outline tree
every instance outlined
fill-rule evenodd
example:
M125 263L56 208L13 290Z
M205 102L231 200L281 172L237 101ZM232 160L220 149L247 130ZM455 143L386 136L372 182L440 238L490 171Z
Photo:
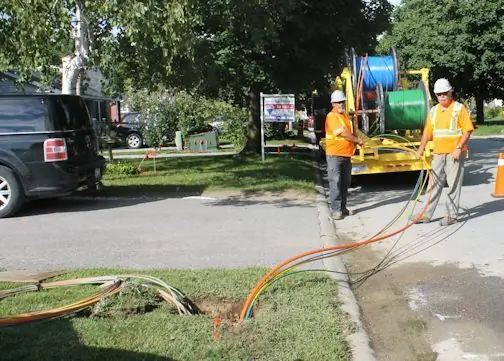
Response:
M66 93L75 93L80 86L79 78L83 80L83 72L89 68L97 68L102 72L107 80L106 86L109 92L123 90L126 86L149 87L165 82L172 70L172 59L177 56L183 57L190 56L193 42L192 27L198 20L191 9L193 5L189 0L146 0L142 1L122 0L93 1L89 0L0 0L0 42L2 49L0 56L0 70L13 69L21 73L22 79L27 80L34 71L40 72L46 81L50 81L62 71L64 76L62 90ZM69 46L74 39L74 47ZM62 57L65 64L62 68Z
M415 68L430 67L432 78L449 77L458 95L462 97L474 97L476 101L477 115L477 124L484 123L483 105L486 99L504 97L504 55L497 44L504 43L504 0L498 0L490 2L483 0L452 0L448 1L430 0L403 0L402 5L397 8L393 15L393 26L391 32L384 37L380 45L381 50L393 46L397 49L402 68Z
M172 82L192 86L195 91L210 96L232 100L235 104L247 107L252 111L248 126L248 141L244 152L256 153L260 151L260 138L259 93L263 91L302 94L310 94L314 89L325 90L344 65L346 48L353 47L364 51L373 49L376 45L376 36L387 29L392 6L385 0L358 1L354 0L334 0L323 2L291 0L236 0L232 1L218 0L200 0L198 8L202 21L196 29L198 37L195 53L195 62L180 61L177 66L183 76L173 78Z

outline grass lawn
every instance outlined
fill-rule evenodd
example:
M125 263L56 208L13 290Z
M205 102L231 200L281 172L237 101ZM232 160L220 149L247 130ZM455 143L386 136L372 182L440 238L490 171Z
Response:
M473 134L477 136L498 135L504 135L504 124L478 125L475 124L476 128Z
M253 286L267 270L262 268L248 268L239 270L223 269L189 270L154 270L144 273L158 277L180 290L202 310L203 314L195 316L182 316L177 313L172 305L162 301L151 312L103 317L81 315L18 326L0 328L0 347L2 351L2 360L35 360L39 361L68 360L146 360L150 361L173 360L231 360L248 361L324 360L345 361L350 360L349 349L344 339L351 326L339 309L336 282L321 272L299 273L276 282L263 293L256 304L253 318L243 323L237 322L242 303ZM22 294L6 298L0 301L0 317L31 311L66 305L97 292L97 288L90 286L74 286ZM137 271L117 270L81 270L64 275L60 278L73 278L89 276L141 273ZM218 342L213 341L213 317L222 317ZM0 283L0 289L9 289L20 284Z
M136 150L118 149L114 149L113 152L114 157L120 155L124 154L133 155L144 155L148 152L150 156L154 150L154 148L145 148ZM170 154L193 154L196 153L189 150L185 150L179 151L175 149L161 149L155 151L157 155ZM225 153L234 152L234 148L219 148L218 150L208 153ZM105 150L100 153L105 157L108 157L108 151Z
M241 157L229 156L178 158L165 158L156 160L156 172L154 172L154 160L131 159L114 161L114 164L132 168L141 167L141 174L130 175L111 170L105 173L103 182L105 187L103 195L139 195L177 193L200 194L205 191L212 190L234 190L246 192L258 192L265 191L280 192L289 190L310 193L314 192L315 174L311 157L304 155L284 155L280 157L269 155L263 164L260 157Z
M288 146L297 145L306 145L310 144L310 143L303 139L304 140L298 139L290 139L276 140L272 139L270 140L266 140L265 142L266 146L277 145L284 145Z

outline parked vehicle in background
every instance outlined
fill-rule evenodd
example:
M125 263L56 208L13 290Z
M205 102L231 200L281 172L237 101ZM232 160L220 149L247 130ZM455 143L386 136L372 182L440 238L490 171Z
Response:
M115 132L116 136L121 139L126 146L131 149L138 149L144 146L149 146L146 141L146 136L143 132L150 125L148 121L142 120L140 112L121 113L120 121L112 124L111 132ZM198 133L213 131L218 136L223 133L222 126L223 128L223 122L219 119L217 117L215 121L200 128L187 129L185 133L187 135ZM164 142L169 142L174 140L174 134L164 134Z
M136 112L132 112L128 113L121 114L121 121L114 124L115 129L120 137L124 140L125 144L131 149L138 149L144 147L144 137L141 130L140 113Z
M38 93L29 95L23 94L0 94L0 218L14 215L26 201L39 198L51 198L69 195L82 188L99 189L105 168L105 159L98 154L96 136L86 105L81 97L77 96Z

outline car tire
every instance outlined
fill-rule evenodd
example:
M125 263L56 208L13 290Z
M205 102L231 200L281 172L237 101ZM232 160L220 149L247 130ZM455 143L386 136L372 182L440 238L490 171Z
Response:
M134 132L135 133L130 133L126 138L126 142L128 146L128 148L133 149L138 149L142 148L143 144L143 140L142 136L138 133Z
M24 193L20 184L15 175L11 169L0 165L0 218L4 218L12 216L20 209L24 202Z

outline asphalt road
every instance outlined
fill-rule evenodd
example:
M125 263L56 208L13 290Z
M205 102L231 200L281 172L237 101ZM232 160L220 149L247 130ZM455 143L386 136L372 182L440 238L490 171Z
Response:
M51 270L63 268L98 267L163 268L185 268L271 266L307 249L320 248L317 208L312 201L295 201L272 196L259 199L226 197L222 194L216 198L84 198L75 197L51 201L39 201L26 206L18 218L0 219L1 240L0 245L0 268L14 269Z
M504 314L502 310L504 306L504 199L493 198L490 194L494 191L498 152L504 152L503 138L489 139L473 139L469 141L470 158L466 165L463 189L460 204L465 209L461 221L455 225L443 228L437 222L415 225L406 231L401 238L395 237L371 247L375 258L381 259L390 251L396 253L401 252L401 261L392 267L400 270L386 277L393 277L390 282L397 286L406 297L411 310L427 320L431 349L439 354L437 360L504 360ZM357 240L366 238L382 228L403 208L415 184L415 178L406 177L395 177L395 183L386 178L362 179L352 191L350 201L357 214L335 224L339 232ZM435 214L436 220L444 216L445 189ZM406 223L407 219L403 218L390 230L395 230ZM420 203L415 209L420 210L424 203ZM419 267L427 263L432 268Z

